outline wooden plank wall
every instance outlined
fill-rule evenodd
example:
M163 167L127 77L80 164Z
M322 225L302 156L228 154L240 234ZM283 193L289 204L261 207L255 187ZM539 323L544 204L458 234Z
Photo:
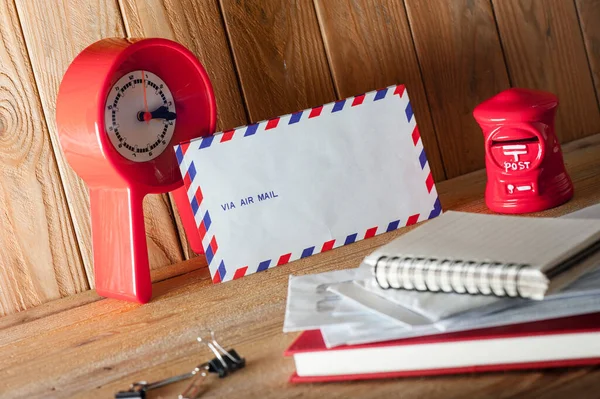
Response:
M87 189L66 162L58 144L54 117L56 96L61 77L74 56L86 46L103 37L166 37L186 45L204 63L216 91L220 131L398 83L407 85L436 182L483 168L482 134L470 113L475 105L511 85L554 91L561 99L557 121L558 135L563 143L600 132L600 24L600 0L114 0L53 0L49 2L9 0L0 3L0 242L0 316L94 287ZM149 196L144 204L151 265L156 278L164 279L183 271L172 263L193 257L170 196Z

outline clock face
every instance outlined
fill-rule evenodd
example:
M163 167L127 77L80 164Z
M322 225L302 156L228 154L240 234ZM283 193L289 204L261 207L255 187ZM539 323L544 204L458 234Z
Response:
M148 71L138 70L128 73L120 78L112 87L107 97L105 107L105 127L111 143L120 154L127 159L136 162L146 162L158 157L167 147L172 139L175 128L176 112L173 97L168 87L160 77Z

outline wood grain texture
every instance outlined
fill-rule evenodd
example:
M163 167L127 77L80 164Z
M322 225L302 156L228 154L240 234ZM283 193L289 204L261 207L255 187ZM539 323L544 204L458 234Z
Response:
M596 96L600 104L600 15L600 1L596 0L576 0L577 11L585 45L589 64L595 86Z
M403 2L391 0L343 0L339 1L315 0L315 5L337 94L341 98L347 97L399 83L405 84L409 93L423 142L426 149L429 163L435 180L440 182L445 176L442 161L416 54Z
M71 295L88 289L88 284L60 177L50 142L49 134L45 124L14 3L1 1L0 6L0 265L0 316L20 311L63 296Z
M199 256L192 249L188 238L182 220L173 195L169 193L168 196L170 207L173 211L173 215L180 243L181 243L183 254L184 259L190 259Z
M207 71L214 89L217 105L217 131L226 130L248 123L224 27L217 0L119 0L128 37L161 37L176 41L185 46L196 55ZM177 211L175 214L178 230L186 258L195 256L190 247ZM170 199L175 209L174 199Z
M55 121L55 104L58 88L63 75L73 58L88 45L104 37L124 36L121 17L116 1L92 0L56 0L50 7L46 2L15 0L36 83L59 169L90 285L93 286L92 258L89 201L86 186L66 162L59 145ZM160 195L150 195L144 202L146 228L149 241L149 256L152 269L183 260L181 247L168 204Z
M484 167L484 149L482 132L472 116L473 108L482 101L509 87L508 77L490 3L486 0L458 0L454 1L440 0L423 1L419 0L406 0L406 6L432 116L447 177L455 177Z
M0 335L0 392L11 398L73 397L88 398L107 398L138 380L154 381L187 371L213 356L195 343L195 337L203 327L217 330L224 345L233 347L247 359L247 367L224 380L211 379L202 398L242 397L247 398L370 398L397 397L400 391L403 398L426 398L442 396L446 398L513 398L522 397L551 398L588 397L599 388L600 368L585 368L523 371L324 384L289 384L287 380L294 369L292 359L282 358L282 352L298 334L285 334L281 332L287 293L288 274L300 275L356 267L363 257L379 246L410 230L413 226L352 244L223 284L212 285L207 267L154 285L155 299L145 306L108 299L99 300L88 292L76 296L79 300L65 298L47 305L43 316L37 309L10 316ZM575 197L564 205L537 215L558 216L600 201L600 134L571 143L564 147L567 168L575 184ZM444 209L489 213L483 202L484 170L439 183L438 188ZM186 387L185 382L158 390L153 397L174 397ZM181 263L183 269L199 267L200 258Z
M149 262L151 271L161 269L167 267L177 262L184 260L180 239L168 195L151 195L146 196L143 203L146 238L149 258Z
M600 113L587 60L574 2L558 0L492 0L511 81L513 86L533 88L553 92L558 96L560 101L556 121L556 132L560 142L566 142L589 135L595 134L600 131ZM595 20L596 27L600 21Z
M65 314L67 313L62 313L96 301L105 299L97 295L96 290L88 290L80 294L68 296L60 300L46 302L27 311L10 314L0 318L0 331L7 328L44 319L54 315ZM205 257L201 257L192 262L181 262L171 265L167 268L162 268L151 270L151 278L153 282L158 282L189 273L195 270L207 267L207 265Z
M306 0L221 0L221 7L250 120L254 122L330 102L336 99L313 3Z

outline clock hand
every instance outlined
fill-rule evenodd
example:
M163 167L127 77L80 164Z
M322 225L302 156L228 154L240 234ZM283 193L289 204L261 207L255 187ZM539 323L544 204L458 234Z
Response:
M161 106L151 113L142 111L138 112L137 117L138 121L148 121L152 119L163 119L168 121L176 119L176 113L170 112L166 106Z
M149 115L149 111L148 107L146 90L145 75L145 71L141 70L142 78L143 96L145 113L143 115L143 119L139 119L139 113L138 116L138 120L143 121L144 119L148 125L150 119Z
M161 106L151 113L152 119L164 119L168 121L173 120L175 120L176 116L176 113L172 112L170 112L166 106Z

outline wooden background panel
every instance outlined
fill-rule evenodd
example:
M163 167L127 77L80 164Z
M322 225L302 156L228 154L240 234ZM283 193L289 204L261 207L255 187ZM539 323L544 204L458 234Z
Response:
M69 205L74 225L90 283L93 286L89 201L86 187L66 162L59 147L55 121L55 102L60 81L69 64L78 53L93 42L105 37L124 36L122 21L116 1L92 0L55 0L51 7L45 2L16 0L17 8L47 124ZM160 196L148 196L144 202L145 216L148 237L161 240L149 244L151 267L155 268L178 261L183 259L180 243L168 203Z
M600 132L600 114L580 29L574 2L561 0L492 0L510 76L513 86L534 88L553 92L559 97L560 103L556 120L556 133L562 143ZM595 20L596 27L600 20Z
M0 2L0 108L0 316L26 309L57 298L78 293L89 288L57 166L44 120L15 7L13 2Z
M596 95L600 105L600 1L596 0L576 0L576 3L581 29L586 47L588 60L592 74L595 85Z
M330 102L336 99L329 69L313 4L306 0L221 0L221 7L250 120L254 122Z
M198 58L206 69L214 88L217 105L217 131L230 129L248 123L231 56L219 7L218 0L119 0L128 37L161 37L176 41L190 49ZM179 219L179 214L175 212L178 222L178 228L185 255L188 259L195 256L190 247Z
M218 129L222 130L280 115L400 82L408 86L436 181L456 176L484 167L483 135L472 116L473 107L511 85L554 91L561 99L556 130L562 142L600 132L599 96L600 92L600 0L147 0L54 0L50 2L15 0L2 3L0 32L4 47L0 49L0 142L0 236L0 315L93 286L88 190L65 161L58 143L54 117L57 88L68 65L84 47L106 36L164 37L176 40L192 50L204 64L215 88L218 110ZM193 256L169 196L148 196L144 202L147 238L153 279L162 279L183 272L180 266L162 267ZM35 250L25 244L32 240L36 242Z
M444 180L445 175L427 99L403 2L391 0L315 0L315 5L338 97L343 98L399 83L406 84L433 175L436 181Z
M427 1L415 0L406 0L406 6L432 116L447 177L455 177L484 167L484 152L482 132L472 116L473 108L482 101L494 95L510 86L507 73L490 3L486 0L431 0Z

